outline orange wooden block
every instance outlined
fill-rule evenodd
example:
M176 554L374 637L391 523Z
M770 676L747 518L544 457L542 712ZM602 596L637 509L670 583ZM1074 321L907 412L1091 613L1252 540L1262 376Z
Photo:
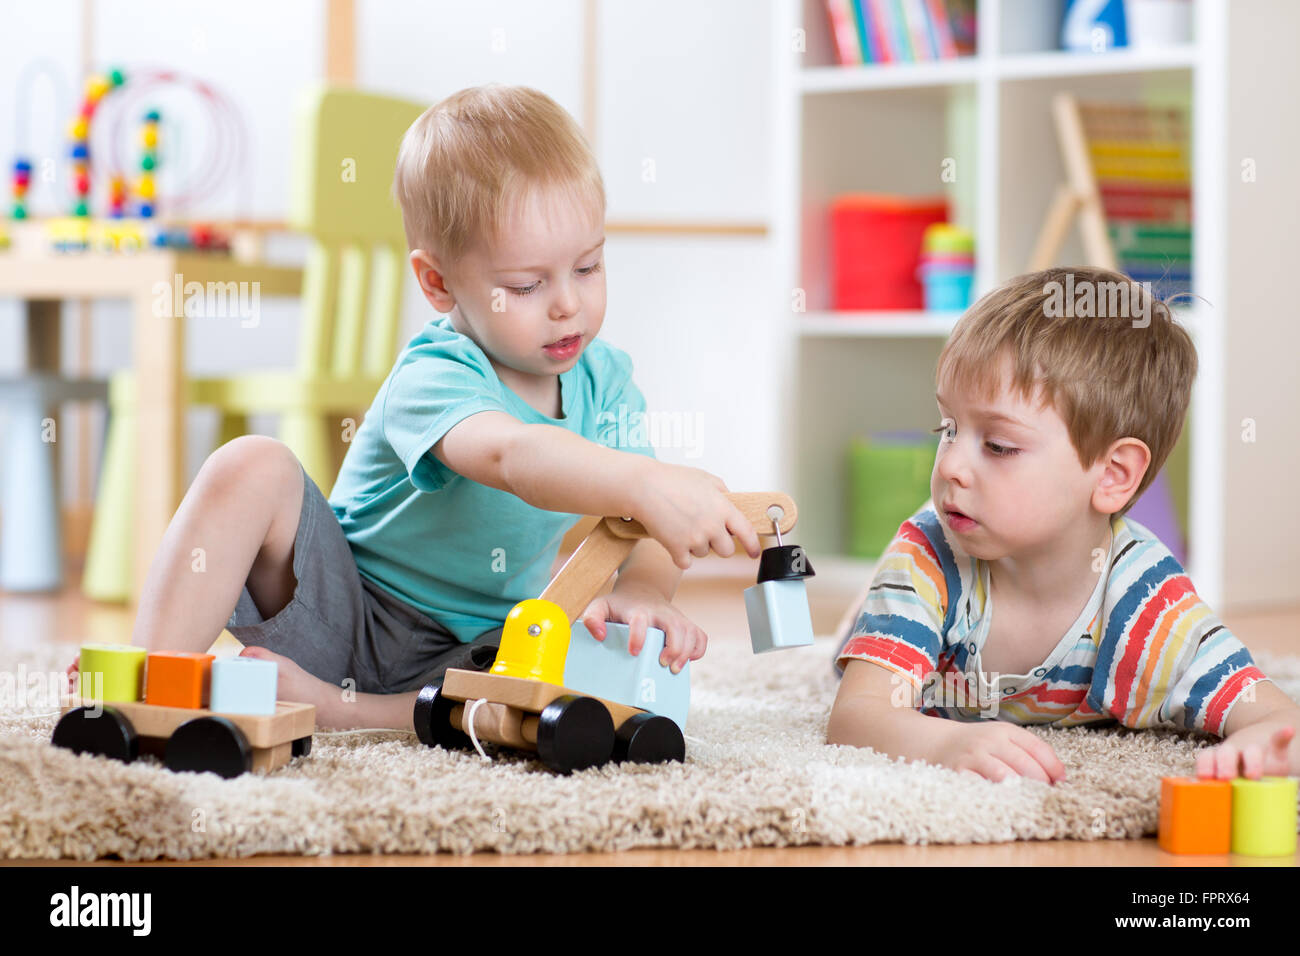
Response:
M145 702L153 705L196 709L206 707L209 695L211 667L215 655L203 653L162 651L149 653L147 657L145 680Z
M1158 841L1160 847L1167 852L1181 854L1229 854L1231 845L1232 795L1231 781L1185 777L1166 777L1161 780Z

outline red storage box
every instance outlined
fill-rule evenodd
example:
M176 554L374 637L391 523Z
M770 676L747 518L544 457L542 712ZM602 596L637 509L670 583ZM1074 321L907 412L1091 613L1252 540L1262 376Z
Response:
M831 202L832 250L832 308L836 310L903 310L923 308L923 289L917 275L921 254L923 232L931 223L948 221L948 201L941 197L914 198L871 194L845 194Z

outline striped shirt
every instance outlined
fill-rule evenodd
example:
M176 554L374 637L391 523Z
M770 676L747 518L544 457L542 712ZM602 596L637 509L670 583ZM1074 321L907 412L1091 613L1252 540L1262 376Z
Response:
M868 660L895 672L920 691L921 712L965 721L994 717L1020 724L1053 724L1064 727L1114 720L1130 728L1169 726L1222 735L1228 712L1253 682L1266 679L1246 649L1199 598L1178 561L1149 530L1118 515L1112 521L1112 541L1104 572L1085 608L1040 666L1023 675L984 674L978 663L992 620L988 564L964 553L949 539L933 506L928 505L903 524L882 557L870 589L834 661L841 670L849 659Z

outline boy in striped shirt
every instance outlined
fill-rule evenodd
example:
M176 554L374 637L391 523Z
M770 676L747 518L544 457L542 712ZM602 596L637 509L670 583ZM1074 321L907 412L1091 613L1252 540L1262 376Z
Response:
M1149 291L1116 272L1075 267L1019 276L980 300L959 322L939 359L937 377L941 437L931 481L932 500L900 527L854 615L835 660L843 675L828 727L828 743L869 746L880 752L971 771L996 781L1016 774L1055 784L1065 769L1048 744L1021 724L1075 725L1116 721L1133 728L1164 726L1195 730L1225 738L1197 755L1196 772L1203 778L1300 774L1300 709L1256 667L1248 651L1199 598L1178 562L1153 534L1123 515L1156 476L1180 434L1198 361L1190 338Z

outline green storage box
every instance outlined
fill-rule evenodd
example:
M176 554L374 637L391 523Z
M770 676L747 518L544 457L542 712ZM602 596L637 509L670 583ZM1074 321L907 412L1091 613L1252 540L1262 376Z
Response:
M913 514L930 496L930 481L938 440L922 433L889 433L851 441L848 451L848 552L851 556L872 559L878 558L892 539L901 523Z

